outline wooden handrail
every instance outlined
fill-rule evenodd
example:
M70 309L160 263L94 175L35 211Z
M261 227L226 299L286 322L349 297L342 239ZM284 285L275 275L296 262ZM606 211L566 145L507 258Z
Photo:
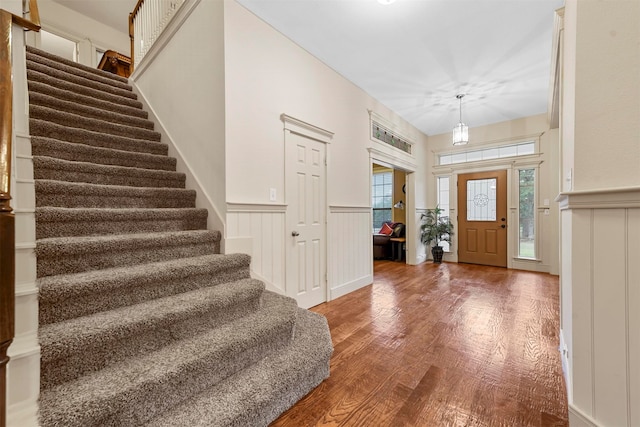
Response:
M130 47L131 51L130 58L131 59L130 72L133 73L134 69L134 53L135 43L134 36L135 38L134 21L136 16L140 8L144 2L144 0L138 0L136 5L133 11L129 15L129 25Z
M116 74L120 76L128 78L131 73L131 58L117 52L113 50L106 50L103 55L100 62L97 67L98 69Z
M11 203L12 124L13 83L12 78L12 27L14 23L26 29L36 31L40 31L40 23L37 0L29 0L31 20L21 17L0 9L0 171L0 427L6 427L6 402L7 398L6 381L6 366L9 360L7 353L15 333L15 220Z

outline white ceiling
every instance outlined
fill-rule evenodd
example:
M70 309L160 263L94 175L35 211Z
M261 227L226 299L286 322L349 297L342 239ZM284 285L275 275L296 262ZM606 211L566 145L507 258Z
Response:
M457 94L463 92L463 121L471 127L504 121L546 112L550 74L551 45L554 10L563 5L563 0L397 0L391 5L381 5L375 0L236 0L248 9L424 132L432 135L450 131L459 118ZM136 0L54 0L60 3L127 33L127 17L135 5Z

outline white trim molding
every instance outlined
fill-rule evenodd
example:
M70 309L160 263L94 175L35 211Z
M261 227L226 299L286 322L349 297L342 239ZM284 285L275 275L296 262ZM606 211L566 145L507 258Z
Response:
M611 189L600 189L581 191L562 192L558 196L555 201L558 202L561 210L572 209L604 209L627 208L640 208L640 186L622 187Z
M556 200L560 205L562 227L561 288L563 312L561 317L563 364L568 391L570 424L578 426L640 426L640 370L640 337L637 330L640 323L640 202L640 186L609 189L599 189L561 193Z
M324 143L330 143L333 138L334 133L303 121L283 113L282 113L280 117L284 124L284 129L300 135L314 139Z

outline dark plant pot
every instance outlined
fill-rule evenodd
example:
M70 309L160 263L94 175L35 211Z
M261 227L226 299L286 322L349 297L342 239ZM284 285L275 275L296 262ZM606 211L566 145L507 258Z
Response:
M435 246L432 248L432 252L434 263L440 263L442 262L443 254L444 252L442 247L440 246Z

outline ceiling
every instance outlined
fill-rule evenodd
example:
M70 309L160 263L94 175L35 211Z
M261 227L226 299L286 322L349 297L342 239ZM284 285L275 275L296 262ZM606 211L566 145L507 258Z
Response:
M547 112L554 10L563 5L563 0L398 0L385 6L374 0L236 0L241 4L429 136L449 132L459 120L459 103L455 95L464 93L462 109L463 121L472 128L478 126ZM127 17L137 0L54 0L85 15L92 17L127 33Z

